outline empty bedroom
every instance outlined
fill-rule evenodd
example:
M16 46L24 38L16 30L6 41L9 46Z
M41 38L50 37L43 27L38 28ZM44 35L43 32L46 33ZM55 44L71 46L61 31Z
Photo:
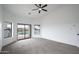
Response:
M79 4L0 4L0 54L79 54Z

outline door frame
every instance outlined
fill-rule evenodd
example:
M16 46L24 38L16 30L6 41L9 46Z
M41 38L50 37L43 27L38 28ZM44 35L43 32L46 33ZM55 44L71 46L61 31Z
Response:
M29 24L17 23L17 39L20 40L28 39L32 37L32 26L33 25ZM24 29L25 27L25 25L29 25L30 27L30 37L26 38L25 37L25 28L24 31L24 38L22 39L18 39L18 25L24 25Z

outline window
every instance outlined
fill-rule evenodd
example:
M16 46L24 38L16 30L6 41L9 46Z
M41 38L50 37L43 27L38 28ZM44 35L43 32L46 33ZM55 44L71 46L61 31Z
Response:
M12 37L12 23L10 22L4 22L3 26L4 28L4 38L7 38Z
M39 35L40 33L40 25L34 25L34 33L35 35Z

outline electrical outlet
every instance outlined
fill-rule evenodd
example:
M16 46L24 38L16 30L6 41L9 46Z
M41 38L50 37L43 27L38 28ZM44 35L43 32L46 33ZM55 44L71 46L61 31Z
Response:
M78 33L77 35L79 35Z

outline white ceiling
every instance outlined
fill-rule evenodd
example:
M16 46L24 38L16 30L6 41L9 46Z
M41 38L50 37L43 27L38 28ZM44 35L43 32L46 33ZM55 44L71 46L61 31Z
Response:
M61 6L62 5L56 4L48 4L48 6L43 9L47 9L48 11L49 12L41 11L40 15L38 12L39 11L32 11L32 9L36 9L37 7L33 4L4 4L6 5L2 5L4 6L4 10L6 10L6 11L15 15L21 16L34 17L42 17L48 14L49 13L50 13L57 9L57 8ZM28 14L31 13L30 15Z

